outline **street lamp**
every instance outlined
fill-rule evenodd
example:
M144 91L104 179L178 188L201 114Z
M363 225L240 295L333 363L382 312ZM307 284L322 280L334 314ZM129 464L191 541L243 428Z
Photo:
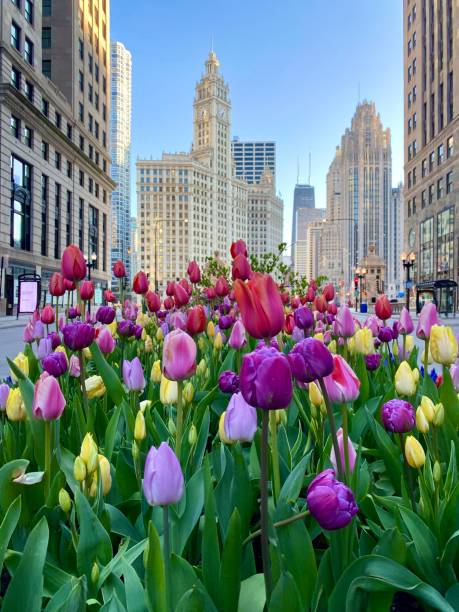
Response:
M357 267L355 270L356 274L359 279L359 294L360 308L362 305L362 299L363 281L367 273L367 269L364 267ZM356 308L357 312L358 308Z
M410 270L414 266L416 258L416 253L412 252L408 254L406 252L402 252L400 258L404 268L406 271L406 307L409 311L410 303L410 291L411 287Z
M92 279L91 278L91 269L95 267L97 259L97 255L94 251L90 257L86 256L85 255L85 260L87 265L88 271L88 280Z

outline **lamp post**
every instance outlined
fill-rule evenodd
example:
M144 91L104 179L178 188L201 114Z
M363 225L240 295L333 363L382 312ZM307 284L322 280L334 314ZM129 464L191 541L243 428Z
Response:
M367 269L364 267L358 267L354 270L356 274L359 279L359 293L360 309L362 305L362 299L363 281L367 273Z
M88 271L88 280L91 280L91 269L95 267L97 259L97 254L93 252L90 257L85 256L85 260L87 265Z
M410 305L410 294L411 284L410 271L413 267L415 263L416 257L416 253L412 252L408 254L406 252L402 252L400 258L404 268L406 271L406 285L405 283L406 291L406 307L409 312Z

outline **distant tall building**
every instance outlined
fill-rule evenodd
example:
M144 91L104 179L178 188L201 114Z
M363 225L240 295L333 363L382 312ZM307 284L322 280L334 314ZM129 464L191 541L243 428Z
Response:
M76 0L38 1L0 2L0 139L1 145L0 172L0 259L2 263L0 275L0 310L11 305L16 302L18 276L23 273L36 273L41 276L44 289L51 274L60 269L60 258L65 245L75 242L87 256L96 255L91 275L97 286L104 287L109 279L110 236L109 231L110 197L114 185L109 175L109 144L108 119L110 111L109 18L109 1L81 2Z
M118 260L125 262L128 282L132 281L131 276L130 260L128 253L131 243L130 227L131 153L132 86L131 82L132 64L132 57L121 42L111 42L111 92L112 102L111 106L110 145L112 165L111 170L111 175L117 186L112 195L111 242L111 264ZM117 290L118 279L112 277L112 283Z
M280 198L276 196L274 178L269 168L266 168L258 184L251 185L249 190L248 199L248 248L249 254L259 257L266 253L276 253L283 238L283 202Z
M300 208L315 208L315 194L313 186L305 184L296 184L294 192L293 214L292 221L292 231L291 244L292 262L293 268L295 265L295 244L297 240L297 213Z
M241 141L237 138L234 138L231 143L233 157L235 165L235 174L237 178L251 184L259 183L263 175L265 169L269 167L275 182L276 174L276 143L273 141Z
M392 195L389 209L388 222L389 226L388 237L388 253L386 271L386 291L390 298L396 298L399 292L404 289L404 271L400 256L404 249L404 210L403 187L401 183L397 188L392 188Z
M391 180L392 172L391 145L390 129L384 129L374 103L364 101L359 103L351 123L351 127L346 130L337 149L327 176L327 210L321 249L321 273L326 274L333 283L350 286L356 265L369 253L370 246L375 245L375 254L387 261L388 253L389 210L392 194Z
M130 246L128 250L128 258L129 266L131 273L131 277L129 280L129 285L132 286L132 278L140 269L140 259L139 255L140 249L138 228L137 219L136 217L130 217Z
M319 274L319 269L320 247L322 235L322 230L324 222L322 220L309 223L307 230L307 234L305 243L306 247L305 260L305 268L304 275L308 281L317 278Z
M442 279L459 280L459 224L457 220L459 209L458 164L459 48L457 34L459 27L459 5L451 0L440 0L428 2L415 2L411 0L404 0L404 122L405 164L404 201L405 205L404 250L417 254L413 277L415 281Z
M310 246L307 239L312 236L308 231L310 225L318 221L322 221L325 217L326 209L306 208L298 208L296 214L296 235L295 250L294 271L303 276L307 276L308 271L307 261L308 253L310 253Z

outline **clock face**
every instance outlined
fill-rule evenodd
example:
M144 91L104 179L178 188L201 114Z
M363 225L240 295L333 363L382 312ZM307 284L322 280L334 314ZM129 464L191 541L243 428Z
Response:
M415 239L416 237L414 228L409 231L408 238L408 243L410 248L413 248L415 244Z
M224 118L225 116L225 109L223 108L219 108L217 112L219 118Z
M206 119L207 117L207 112L205 109L201 111L200 115L201 119Z

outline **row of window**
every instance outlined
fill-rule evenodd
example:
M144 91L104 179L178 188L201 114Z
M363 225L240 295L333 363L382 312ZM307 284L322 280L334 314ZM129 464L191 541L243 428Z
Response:
M22 12L22 8L24 11L24 17L29 23L33 25L34 21L34 5L33 0L18 0L11 0L14 5ZM43 0L43 4L45 4L47 0Z
M413 5L412 9L411 10L408 14L407 19L407 26L408 30L410 30L416 19L416 5Z
M32 41L26 36L24 36L24 40L22 40L22 31L20 27L16 22L12 21L11 28L11 37L10 39L12 47L18 51L18 52L23 54L24 59L31 65L33 65L34 57L34 45Z
M424 209L428 204L432 204L436 195L436 199L439 200L447 194L452 193L454 185L453 182L453 172L449 171L445 177L441 177L437 179L436 183L431 183L428 188L422 191L421 196L421 209ZM416 196L415 196L407 201L407 213L408 217L414 216L417 211L417 204L418 204Z
M435 166L440 166L445 160L445 151L444 144L441 143L436 150L432 151L428 157L423 159L421 163L421 175L423 179L425 177L435 169ZM449 159L454 153L454 137L450 136L446 142L446 158ZM408 188L416 185L416 167L409 171L407 176ZM416 141L412 141L414 142L408 146L408 160L415 156L417 151L416 146Z
M424 220L420 225L420 244L419 271L420 279L425 279L434 276L434 238L436 234L436 270L437 274L446 274L453 269L454 261L454 207L450 206L436 215L436 232L434 229L434 217L432 216Z

